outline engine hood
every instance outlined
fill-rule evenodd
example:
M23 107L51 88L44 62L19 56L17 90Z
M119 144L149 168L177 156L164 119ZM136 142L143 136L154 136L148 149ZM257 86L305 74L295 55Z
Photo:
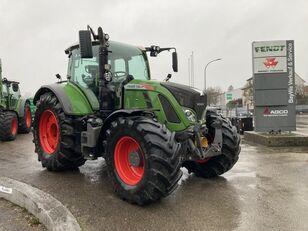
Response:
M206 95L204 95L202 91L192 88L188 86L171 82L162 82L161 85L170 91L176 99L181 106L193 109L197 115L197 119L201 119L202 115L206 108L207 99Z

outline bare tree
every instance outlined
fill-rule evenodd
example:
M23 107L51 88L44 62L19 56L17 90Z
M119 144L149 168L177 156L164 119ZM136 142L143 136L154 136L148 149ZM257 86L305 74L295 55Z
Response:
M218 101L219 101L219 97L223 92L221 88L217 86L215 87L211 87L207 88L207 101L208 105L217 105Z
M245 102L243 102L246 106L248 103L248 105L252 103L253 101L253 83L252 79L248 81L247 81L244 87L243 89L242 87L244 99Z

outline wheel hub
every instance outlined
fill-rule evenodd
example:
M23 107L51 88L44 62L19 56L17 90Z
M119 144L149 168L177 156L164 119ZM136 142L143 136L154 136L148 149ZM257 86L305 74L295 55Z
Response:
M50 155L54 153L56 150L59 144L60 132L59 125L55 114L50 110L45 110L42 114L40 119L39 126L39 136L41 145L43 149L46 153Z
M17 127L18 127L17 123L17 119L15 118L14 117L11 123L11 133L14 137L17 133Z
M29 128L31 127L31 120L32 120L31 116L31 112L29 108L26 108L26 114L25 112L26 122L26 127Z
M138 152L140 151L132 151L129 155L129 164L134 167L139 167L141 164L142 157L140 153Z
M122 181L128 185L134 186L138 184L142 180L145 170L145 162L144 155L139 144L137 140L129 136L125 136L120 138L117 143L115 147L114 156L114 161L116 170L118 175Z

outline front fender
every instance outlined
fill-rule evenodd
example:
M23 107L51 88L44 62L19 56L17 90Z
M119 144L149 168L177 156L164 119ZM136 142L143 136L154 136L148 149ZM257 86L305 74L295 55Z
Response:
M153 117L154 115L153 111L151 110L133 109L128 110L122 109L120 110L118 110L110 114L105 120L102 129L100 130L104 132L101 133L104 134L106 130L110 127L111 122L115 120L120 117L140 116L145 116L147 115Z

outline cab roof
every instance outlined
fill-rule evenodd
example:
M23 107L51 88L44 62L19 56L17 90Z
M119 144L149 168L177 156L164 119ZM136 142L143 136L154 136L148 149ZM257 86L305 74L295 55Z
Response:
M130 48L132 48L132 47L140 49L142 51L146 51L146 49L144 47L140 46L135 46L127 44L114 41L110 41L109 40L110 44L114 45L119 46ZM79 43L76 43L66 49L65 52L65 54L69 54L74 50L79 48ZM92 41L92 46L94 46L99 45L99 41Z

